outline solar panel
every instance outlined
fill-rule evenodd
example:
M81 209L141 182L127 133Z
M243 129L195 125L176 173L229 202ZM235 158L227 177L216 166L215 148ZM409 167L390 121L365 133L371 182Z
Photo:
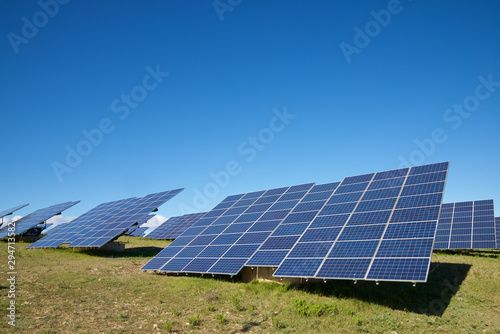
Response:
M500 249L500 217L495 217L495 221L496 237L496 248L499 249Z
M184 189L175 189L177 190L166 191L148 195L140 198L130 198L101 204L70 222L63 227L45 237L28 247L29 248L54 248L59 246L64 243L69 243L68 247L99 248L125 232L133 225L138 222L142 221L154 210Z
M451 203L442 204L435 239L434 249L494 249L497 245L497 237L495 231L494 204L494 200L482 200L478 201L474 201Z
M163 223L157 227L150 233L148 234L148 238L157 239L175 239L194 224L202 217L207 213L203 212L201 213L188 214L181 216L171 217Z
M150 228L148 227L142 227L141 225L148 222L148 221L154 217L156 216L154 215L146 215L143 219L137 222L137 225L135 225L129 228L126 233L123 233L126 235L139 237L143 237L145 231Z
M403 281L426 281L432 253L432 246L448 168L448 162L344 178L300 237L273 275L277 277L297 277L327 279L380 280Z
M129 233L126 234L128 235L138 237L144 237L144 233L150 228L148 227L138 227L138 228L134 230Z
M59 214L63 211L79 203L79 201L70 201L34 211L28 215L23 217L15 222L15 234L20 235L24 233L39 224L47 220L55 215ZM6 226L0 229L0 239L6 238L9 233L8 226Z
M2 218L6 216L10 215L22 208L30 204L22 204L6 210L0 212L0 218Z
M155 270L175 272L206 273L234 275L238 273L248 260L280 223L292 210L299 201L313 187L313 183L260 191L230 196L225 199L177 238L153 259L144 266L141 270Z

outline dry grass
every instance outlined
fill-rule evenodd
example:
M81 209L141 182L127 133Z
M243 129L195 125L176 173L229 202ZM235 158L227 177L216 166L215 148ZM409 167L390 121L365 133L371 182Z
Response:
M124 253L75 251L68 249L44 250L26 250L27 243L17 243L16 262L17 275L16 294L17 319L15 328L8 325L6 316L8 303L6 275L7 269L7 247L5 242L0 243L1 252L6 258L1 262L0 305L4 319L0 325L0 331L7 333L163 333L170 331L176 333L267 333L272 332L293 333L329 333L334 332L357 333L500 333L500 252L434 253L428 284L388 283L359 282L356 286L352 282L336 281L298 286L273 283L244 283L234 279L193 277L144 273L139 270L146 262L168 244L168 242L128 237L121 237L127 247Z

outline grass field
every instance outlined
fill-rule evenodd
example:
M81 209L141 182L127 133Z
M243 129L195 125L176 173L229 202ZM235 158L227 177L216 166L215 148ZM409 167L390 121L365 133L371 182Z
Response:
M140 271L141 267L169 243L168 242L130 237L122 237L118 240L126 243L126 250L121 253L64 249L26 250L29 243L16 243L16 282L15 287L16 317L15 328L8 324L9 294L7 244L0 241L2 279L0 286L2 317L0 332L7 333L265 333L271 332L284 333L500 333L500 252L440 252L434 254L427 284L394 283L382 282L377 286L374 282L330 281L326 283L298 285L258 282L245 283L236 279L152 274Z

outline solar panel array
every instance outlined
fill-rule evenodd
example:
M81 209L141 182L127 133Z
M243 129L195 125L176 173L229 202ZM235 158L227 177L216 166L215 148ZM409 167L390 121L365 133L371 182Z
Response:
M451 203L442 204L435 240L434 249L492 249L496 248L496 240L494 210L494 200L481 200L479 201L474 201Z
M188 214L181 216L171 217L148 234L148 238L157 239L175 239L194 224L202 217L207 213L203 212L201 213Z
M41 239L29 246L28 248L54 248L59 246L64 243L69 243L68 247L95 248L99 248L127 231L130 227L138 222L143 222L151 212L184 189L173 190L157 193L138 198L130 198L101 204Z
M22 204L6 210L0 212L0 218L2 218L9 215L13 214L16 211L30 204Z
M230 196L225 199L144 266L141 270L156 270L168 272L205 273L235 275L245 266L266 266L279 267L273 276L310 278L421 281L426 281L432 253L432 248L448 167L448 162L346 178L340 183L332 183L320 185L308 184Z
M21 218L15 222L15 231L16 235L20 235L24 233L30 229L67 209L79 203L79 201L70 201L34 211L28 215ZM6 226L0 229L0 239L6 238L9 233L8 226Z
M416 281L426 281L432 253L432 246L448 169L448 163L441 163L345 178L331 195L304 232L273 275L280 277L300 277L326 279L346 279Z

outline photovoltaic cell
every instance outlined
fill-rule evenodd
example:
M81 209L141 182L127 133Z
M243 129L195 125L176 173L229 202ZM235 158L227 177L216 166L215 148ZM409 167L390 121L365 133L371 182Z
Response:
M63 211L79 203L79 201L71 201L51 206L43 209L37 210L33 212L28 215L21 218L15 222L15 234L20 235L24 233L39 224L45 221L54 216L59 214ZM4 226L4 227L0 229L0 239L7 237L9 233L8 226Z
M274 276L281 277L298 277L326 279L347 279L417 281L426 281L432 253L432 248L448 167L448 162L363 175L345 178L327 200L325 205L313 220L295 245L275 271ZM327 255L323 254L328 246ZM303 257L296 256L304 253Z
M497 238L494 213L494 200L481 200L479 201L474 201L451 203L442 204L435 238L434 249L493 249L497 248Z
M500 217L495 217L495 221L496 237L496 248L499 249L500 249Z
M130 198L101 204L70 222L29 246L28 248L55 248L64 243L69 243L68 247L95 248L99 248L127 231L132 226L138 222L142 222L148 217L150 212L154 210L184 189L177 189L173 190L151 194L140 198Z
M2 218L9 215L13 214L16 211L20 210L20 209L25 207L30 204L22 204L0 212L0 218Z
M176 238L189 228L193 226L197 221L207 213L203 212L201 213L188 214L181 216L171 217L148 234L148 238L157 239L174 239Z

